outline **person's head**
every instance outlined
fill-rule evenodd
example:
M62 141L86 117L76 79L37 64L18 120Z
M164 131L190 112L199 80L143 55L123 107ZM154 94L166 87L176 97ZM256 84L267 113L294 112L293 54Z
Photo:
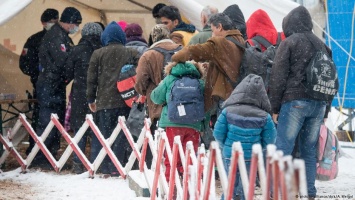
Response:
M224 36L226 31L234 29L233 28L233 23L229 17L226 14L222 13L218 13L211 16L209 22L211 24L212 36Z
M63 29L65 29L69 34L73 34L79 31L79 26L82 22L82 18L80 12L76 8L72 7L66 7L61 14L60 23Z
M162 3L159 3L155 5L152 10L152 15L154 19L155 17L156 24L160 24L161 22L159 14L159 10L165 6L166 6L166 5Z
M111 23L107 25L104 31L102 32L101 37L101 41L104 47L108 45L111 43L119 43L125 45L126 43L126 37L125 33L119 25L114 21L111 22Z
M150 35L152 39L152 43L155 43L161 40L165 39L169 39L169 36L170 32L166 25L162 24L158 24L154 26L150 34Z
M94 22L100 25L103 31L105 29L105 25L103 23L99 22Z
M170 31L172 31L181 21L181 16L179 11L177 7L173 6L165 6L159 10L159 15L161 19L161 23L167 26Z
M41 18L41 22L43 26L46 30L50 30L50 29L54 24L58 22L59 14L59 12L55 9L48 8L42 13Z
M101 36L101 34L103 31L102 27L98 24L93 22L88 22L90 23L86 23L83 27L81 33L83 37L86 36Z
M246 37L246 25L244 15L243 13L237 4L233 4L229 6L222 12L225 14L230 18L233 24L233 28L238 30L242 33L243 37Z
M209 18L214 14L218 13L218 9L214 7L210 6L205 6L201 12L201 23L203 26L203 27L207 25L211 25L207 22L209 22Z
M124 32L125 31L127 24L127 22L123 20L118 21L117 23L121 28Z
M142 37L143 31L140 25L135 23L132 23L127 25L125 31L127 42L136 41L140 41L146 43L147 43L145 39Z

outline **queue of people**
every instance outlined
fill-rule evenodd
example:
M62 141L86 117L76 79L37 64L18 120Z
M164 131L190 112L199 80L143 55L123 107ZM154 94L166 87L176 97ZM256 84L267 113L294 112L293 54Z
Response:
M117 90L116 83L122 67L129 62L136 67L136 76L135 91L146 98L147 106L147 115L152 121L151 132L163 127L166 132L171 146L175 135L182 136L183 147L190 138L196 150L200 142L200 134L207 134L209 128L213 128L213 135L222 151L225 168L228 173L230 163L232 142L241 141L244 150L246 165L250 165L251 145L259 143L265 149L268 144L274 144L287 155L291 154L298 140L300 158L305 159L308 194L311 200L316 196L315 180L316 166L316 148L321 122L326 119L332 100L316 99L302 86L307 76L305 72L309 63L321 45L331 55L330 49L311 32L313 27L310 13L302 6L295 8L284 18L282 26L284 32L278 33L266 12L262 10L255 11L246 23L243 14L238 5L231 5L219 14L217 7L207 6L201 11L201 22L204 29L199 33L194 26L183 21L178 8L158 3L152 12L157 24L151 30L148 42L144 39L142 27L136 23L111 22L105 28L101 23L95 22L86 23L81 30L82 37L76 46L68 36L77 32L82 21L81 11L73 7L65 8L60 17L56 9L47 9L42 15L41 19L44 29L27 40L20 58L20 69L31 78L38 104L33 127L40 137L49 122L51 113L56 113L63 123L66 104L66 87L72 80L71 99L70 124L74 134L79 130L85 119L86 114L94 114L96 124L106 139L110 136L117 124L118 115L128 117L131 110ZM192 82L194 78L199 80L205 117L201 121L181 122L169 116L171 98L174 84L176 80L186 81L185 76ZM242 81L240 77L245 49L237 45L232 41L257 47L263 53L266 49L264 40L278 47L271 70L270 82L266 91L262 77L249 73ZM125 165L132 150L122 132L111 146L121 164ZM88 131L78 144L84 152L88 138L91 138L90 162L93 162L102 147L97 138ZM60 133L53 129L44 143L55 158L60 147ZM107 156L98 171L107 177L120 175L113 164ZM43 154L39 153L31 165L42 168L50 167ZM245 199L238 173L234 193L236 199ZM73 172L78 173L84 172L83 166L75 155L73 161ZM179 117L186 115L184 104L178 105ZM166 177L169 181L169 163L166 159ZM151 166L152 156L148 151L147 162ZM183 174L182 163L178 163L179 174ZM35 144L31 140L28 153ZM165 67L167 60L170 67ZM320 44L316 48L313 43Z

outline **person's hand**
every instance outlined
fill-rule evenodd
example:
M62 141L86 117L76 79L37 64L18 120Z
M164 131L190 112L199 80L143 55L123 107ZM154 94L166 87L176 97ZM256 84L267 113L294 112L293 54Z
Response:
M275 124L278 124L278 118L279 114L274 114L273 113L272 118Z
M92 112L95 113L96 111L96 103L95 102L93 103L89 103L89 107Z

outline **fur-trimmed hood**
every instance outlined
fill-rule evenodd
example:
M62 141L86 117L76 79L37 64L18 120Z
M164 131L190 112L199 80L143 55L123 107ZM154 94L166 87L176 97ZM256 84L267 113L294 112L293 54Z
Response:
M205 72L204 73L205 70L202 64L196 63L198 62L188 61L184 63L179 63L173 62L167 63L169 64L165 66L164 71L165 75L181 76L188 75L193 76L201 79Z

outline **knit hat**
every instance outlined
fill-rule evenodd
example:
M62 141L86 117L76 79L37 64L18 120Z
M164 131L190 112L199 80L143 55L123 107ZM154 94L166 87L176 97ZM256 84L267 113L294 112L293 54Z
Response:
M81 34L83 35L81 36L95 35L100 36L103 30L102 29L100 25L96 23L92 22L88 22L90 23L86 23L82 29Z
M81 24L82 20L82 18L80 12L76 8L72 7L66 7L62 13L60 20L62 22L72 24Z
M127 24L127 22L123 20L118 21L117 23L121 28L124 32L125 31Z
M152 39L153 44L154 43L159 41L163 39L168 39L169 37L170 32L166 25L162 24L158 24L154 26L150 34Z
M53 19L58 19L59 17L59 12L55 9L48 8L50 9L46 9L41 16L41 22L48 22Z
M147 43L145 39L142 37L143 31L140 25L135 23L132 23L127 25L125 30L127 41L127 42L136 41L140 41L146 43Z

